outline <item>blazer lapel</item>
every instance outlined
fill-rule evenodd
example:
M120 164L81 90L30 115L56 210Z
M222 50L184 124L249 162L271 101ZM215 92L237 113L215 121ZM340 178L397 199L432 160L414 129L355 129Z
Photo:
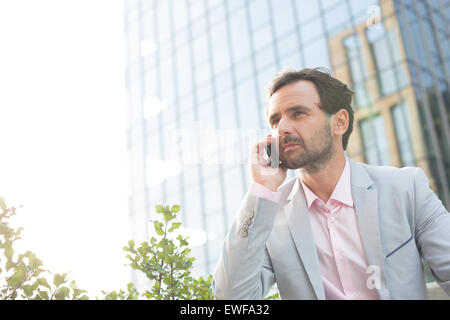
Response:
M369 268L368 273L368 278L371 272L375 272L374 276L376 277L378 272L380 279L378 292L381 299L389 299L389 294L385 275L384 260L382 252L379 226L378 203L378 192L372 180L364 168L360 164L356 163L347 157L347 160L350 161L351 169L351 178L354 207L356 213L357 221L362 242Z
M319 300L325 299L325 295L320 272L320 268L317 256L314 239L308 215L308 211L303 191L297 178L290 193L287 198L287 203L285 206L283 211L285 215L289 229L303 264L311 283L316 295Z

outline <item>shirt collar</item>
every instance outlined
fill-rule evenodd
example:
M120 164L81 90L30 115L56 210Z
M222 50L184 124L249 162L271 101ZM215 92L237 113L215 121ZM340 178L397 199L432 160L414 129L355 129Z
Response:
M353 202L351 190L351 172L349 162L346 156L345 159L345 164L344 169L336 185L330 198L340 202L350 207L353 207ZM320 200L303 182L300 175L297 177L300 181L303 188L308 207L308 210L316 199Z

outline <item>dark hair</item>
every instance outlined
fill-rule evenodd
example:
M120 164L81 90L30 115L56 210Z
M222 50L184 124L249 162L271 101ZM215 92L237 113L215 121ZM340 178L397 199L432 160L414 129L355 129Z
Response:
M296 71L296 70L289 68L285 68L275 75L266 87L267 99L267 103L273 94L281 88L292 83L302 80L308 80L314 83L320 98L319 108L329 114L334 114L341 109L345 109L349 115L349 125L345 133L342 138L343 148L345 151L347 146L350 135L353 129L354 116L351 103L353 92L343 83L337 79L332 77L329 71L325 68L304 69ZM266 118L268 115L268 102L266 108Z

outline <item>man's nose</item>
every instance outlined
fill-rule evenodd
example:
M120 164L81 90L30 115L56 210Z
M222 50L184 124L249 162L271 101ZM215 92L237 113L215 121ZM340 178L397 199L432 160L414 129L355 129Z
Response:
M278 135L283 136L289 135L293 133L293 130L292 125L289 120L283 117L279 120L276 130L278 134Z

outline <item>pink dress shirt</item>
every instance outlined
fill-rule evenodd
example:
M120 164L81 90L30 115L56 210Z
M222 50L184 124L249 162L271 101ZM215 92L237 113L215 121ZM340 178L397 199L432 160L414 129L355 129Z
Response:
M362 299L366 300L379 299L376 288L369 288L367 281L370 274L358 228L351 190L350 165L346 158L346 164L339 180L329 200L325 203L314 194L303 182L299 177L306 199L312 231L314 236L316 250L319 262L321 275L326 299L337 299L341 300L356 299ZM281 192L273 192L253 181L250 188L251 194L276 202L280 200Z

